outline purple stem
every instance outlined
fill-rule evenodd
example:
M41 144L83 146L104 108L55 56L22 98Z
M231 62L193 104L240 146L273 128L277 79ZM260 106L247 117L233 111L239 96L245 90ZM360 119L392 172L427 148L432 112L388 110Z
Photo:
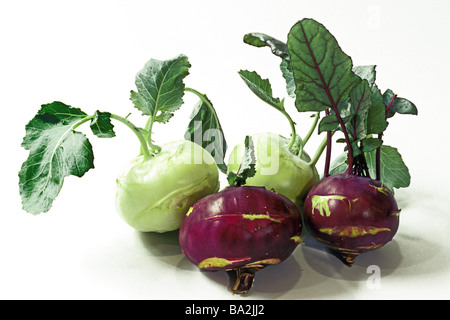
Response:
M327 136L326 155L324 171L324 178L329 176L329 171L331 160L331 152L332 142L331 140L332 136L331 131L327 131ZM329 115L329 110L325 110L326 117L327 116Z
M329 171L331 159L331 151L332 143L331 139L332 135L331 131L327 131L327 137L326 156L326 160L325 164L324 177L330 176L329 175Z
M376 153L376 180L380 181L381 179L381 146L377 148ZM397 96L398 95L394 94L389 104L389 105L386 106L385 119L387 119L389 113L391 108L394 101ZM378 135L378 139L382 140L383 134L384 133L379 133Z

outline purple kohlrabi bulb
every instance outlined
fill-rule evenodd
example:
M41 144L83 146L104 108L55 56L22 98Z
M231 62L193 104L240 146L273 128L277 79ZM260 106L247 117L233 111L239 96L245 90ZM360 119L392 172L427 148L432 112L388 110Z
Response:
M179 238L182 251L188 259L202 270L212 271L219 270L235 270L237 274L237 281L231 290L235 293L245 293L250 289L255 271L269 265L277 264L289 257L296 247L301 241L300 236L302 227L300 214L298 209L293 202L281 195L261 187L239 186L241 187L228 187L220 192L208 196L196 202L185 218L180 229Z
M333 252L337 254L346 265L351 266L359 254L379 248L391 241L397 231L399 224L399 209L391 190L378 181L369 178L346 174L329 175L310 190L305 200L303 212L304 222L307 229L317 240L322 242Z

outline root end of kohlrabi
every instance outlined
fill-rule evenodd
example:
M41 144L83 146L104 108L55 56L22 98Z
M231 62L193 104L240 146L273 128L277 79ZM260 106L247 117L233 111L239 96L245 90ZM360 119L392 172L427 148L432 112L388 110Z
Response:
M230 278L230 289L233 294L247 294L252 287L255 275L258 269L254 268L240 268L228 271Z
M341 251L338 249L330 249L329 252L335 256L348 267L352 267L356 259L359 255L359 253L350 253Z

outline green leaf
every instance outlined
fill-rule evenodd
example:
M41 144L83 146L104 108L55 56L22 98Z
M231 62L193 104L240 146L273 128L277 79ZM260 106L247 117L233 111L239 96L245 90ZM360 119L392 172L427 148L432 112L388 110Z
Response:
M256 72L252 72L245 70L240 70L238 73L253 93L265 102L279 110L284 111L284 106L283 102L278 98L274 98L272 95L272 90L271 85L268 79L262 79Z
M352 88L362 80L352 72L352 63L351 58L342 51L336 40L326 28L321 24L311 19L303 19L293 26L288 35L288 39L287 43L292 65L294 78L296 85L296 106L299 111L322 111L331 108L337 113L337 108L340 103L346 100Z
M146 63L143 69L137 73L135 82L138 92L131 91L130 95L130 99L139 110L145 115L151 116L156 121L163 122L167 122L173 114L183 103L184 90L185 86L183 80L189 73L190 64L187 57L182 54L172 59L163 61L152 59Z
M174 114L172 113L166 112L162 112L164 113L161 113L155 117L155 121L158 122L162 123L166 123L172 118Z
M371 104L367 112L366 129L366 134L377 134L381 133L385 130L387 126L386 117L386 108L383 102L383 98L380 91L375 83L376 77L376 65L368 65L366 66L356 66L352 69L357 75L368 82L372 92L371 100Z
M111 113L107 112L104 112L96 111L94 115L94 118L91 122L90 126L93 133L97 136L101 138L108 138L115 137L115 133L113 129L114 127L111 122Z
M392 99L394 96L394 92L388 88L383 95L384 104L387 106L391 105L389 109L388 115L388 119L389 118L395 115L395 113L406 114L417 115L418 111L415 105L415 104L408 100L407 99L396 96L391 104Z
M374 65L367 65L365 66L354 66L353 68L353 72L357 75L363 80L367 80L370 86L371 86L375 83L376 77L376 66Z
M224 135L223 130L216 112L212 105L211 101L204 94L203 97L195 106L190 117L190 121L185 134L185 139L198 144L210 153L215 160L218 167L223 173L227 174L227 168L224 159L227 148L227 144Z
M244 145L245 145L244 155L238 170L236 174L231 171L228 172L227 179L230 186L240 186L245 184L247 178L253 177L256 172L256 160L254 146L253 141L250 136L246 136Z
M369 136L361 140L362 150L364 152L370 152L374 150L375 150L382 145L382 140L378 139L379 138L369 137Z
M287 45L283 42L268 35L261 33L249 33L244 36L244 42L250 45L257 47L269 47L274 55L278 56L286 60L289 60L289 53L287 49Z
M318 127L318 132L319 134L325 131L335 131L340 129L340 125L338 121L337 117L335 113L330 113L330 115L323 117L320 121ZM348 121L352 119L353 115L343 116L341 114L341 118L344 124L348 123Z
M383 133L387 126L386 115L386 108L384 104L382 95L376 84L373 84L371 88L372 92L371 101L371 105L368 111L367 118L367 134L378 134Z
M249 33L244 36L244 42L250 45L257 47L269 47L274 55L282 58L282 61L280 65L280 69L284 78L286 81L286 86L287 92L289 96L295 98L295 85L293 77L292 68L290 62L290 58L287 46L285 43L268 35L261 33Z
M26 133L22 145L25 149L30 151L27 160L22 164L19 174L19 188L24 210L33 214L37 214L48 211L51 207L63 184L65 177L71 175L81 177L90 169L94 167L92 146L84 134L74 131L74 127L93 118L88 116L79 109L64 104L59 101L42 106L38 113L26 126Z
M350 96L350 106L349 110L352 118L347 124L347 129L354 141L362 139L366 137L366 120L368 111L371 105L371 100L372 92L366 79L351 89Z
M318 127L318 132L319 134L326 131L334 131L338 130L339 126L339 123L336 114L330 114L330 115L323 117L320 121Z
M330 175L339 174L344 173L348 168L348 156L347 152L344 152L340 154L331 162L329 172Z
M295 98L295 89L296 89L292 68L290 61L285 60L283 59L280 65L280 69L284 78L286 82L286 88L287 92L290 97Z
M401 155L396 148L386 145L381 145L381 153L380 174L381 180L386 186L392 190L395 188L405 188L409 186L411 177L408 168L404 162ZM370 175L375 178L376 174L375 170L376 156L376 151L372 151L366 154L366 158L369 169Z

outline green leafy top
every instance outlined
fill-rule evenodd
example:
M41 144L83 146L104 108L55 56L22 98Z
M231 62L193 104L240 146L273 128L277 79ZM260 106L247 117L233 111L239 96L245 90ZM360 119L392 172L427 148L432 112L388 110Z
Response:
M94 117L90 125L91 129L95 135L101 138L110 138L115 137L114 127L112 123L111 122L111 113L107 112L104 112L96 111L94 115Z
M271 85L269 79L262 79L255 71L251 72L246 70L240 70L238 73L242 79L247 85L253 93L259 97L262 100L270 105L276 109L280 111L285 111L284 104L284 98L282 101L278 98L273 97Z
M195 106L185 135L185 139L193 141L206 149L212 155L221 171L226 173L227 169L224 163L224 158L227 147L223 131L215 110L207 96L191 88L185 88L184 79L189 73L190 64L187 57L181 54L171 59L163 61L152 59L146 63L142 70L137 73L135 82L138 92L131 91L130 98L136 108L149 117L148 121L145 128L147 143L154 153L158 153L161 147L154 145L151 138L153 122L167 123L173 115L173 112L180 108L183 103L183 96L186 91L196 94L200 98L200 102Z
M250 45L257 47L267 47L271 48L272 53L277 56L281 58L280 71L281 69L282 74L286 81L286 88L287 92L290 97L295 97L295 85L293 77L289 54L287 45L283 42L275 38L265 34L261 33L249 33L244 36L244 42Z
M404 98L398 97L391 89L387 89L384 93L382 98L384 103L387 107L386 114L387 112L387 118L391 118L397 113L402 114L406 114L417 115L418 111L414 103Z
M377 177L392 187L404 187L409 185L409 172L396 148L382 145L382 136L388 125L388 119L396 113L409 114L417 114L417 109L411 101L397 96L389 88L383 95L376 84L376 65L354 66L350 57L343 51L334 37L323 25L312 19L303 19L295 24L290 30L286 44L268 35L259 33L251 33L244 36L244 42L257 47L270 47L274 55L282 58L280 68L285 79L288 95L294 98L297 109L301 112L314 111L317 119L319 112L325 112L320 121L318 128L319 133L326 131L330 133L340 130L344 133L345 139L338 139L337 142L346 142L347 158L344 166L341 161L346 157L339 157L338 165L334 164L334 168L346 168L350 170L354 165L358 174L363 172ZM272 97L271 89L267 89L268 80L260 80L253 74L244 80L253 92L269 104L277 108L284 107L284 101ZM327 138L327 145L331 145L331 134ZM327 152L327 161L329 165L330 152ZM395 168L395 175L388 167Z
M55 102L43 105L36 115L26 126L26 134L21 145L30 152L28 157L21 167L19 174L19 189L24 210L34 214L48 211L61 189L65 178L70 175L81 177L90 169L94 167L94 158L92 146L87 137L76 129L84 123L89 122L92 131L98 138L111 138L115 136L114 125L110 122L113 119L122 123L132 130L140 141L141 151L145 160L150 160L152 156L151 151L156 154L161 148L152 144L151 135L153 122L165 123L172 117L174 112L184 103L182 99L186 89L183 80L188 75L190 65L186 56L180 55L172 59L164 61L152 59L145 64L144 68L136 74L136 83L137 91L131 91L130 97L136 108L149 118L145 128L138 128L126 118L107 112L96 111L93 115L89 115L77 108L72 107L61 102ZM198 143L205 147L203 138L207 137L213 144L214 148L206 149L215 157L216 161L221 160L222 165L221 170L227 172L222 161L226 150L226 144L220 124L212 104L207 97L192 89L188 89L201 97L201 102L194 110L191 123L196 120L203 121L201 128L202 141ZM217 129L221 136L208 136L213 129Z
M331 108L337 113L337 106L346 100L352 88L362 80L352 72L352 63L351 58L342 51L336 40L323 25L311 19L304 19L293 26L289 33L287 43L290 55L294 78L297 86L296 92L296 106L299 111L323 111Z
M269 47L274 55L276 55L286 60L290 60L290 59L286 44L279 40L266 34L254 32L255 33L249 33L244 36L244 42L250 45L257 47Z
M78 108L74 108L61 102L55 102L48 104L42 105L35 117L26 125L26 134L21 145L30 152L27 160L22 164L19 174L19 188L24 210L34 214L46 212L51 208L53 201L59 193L65 177L71 175L82 177L89 169L94 168L93 162L94 158L91 144L85 135L75 130L78 126L91 120L91 130L99 137L110 137L114 135L113 127L110 122L110 114L97 111L94 116L89 116Z
M295 124L291 117L286 111L284 105L284 99L274 98L272 92L272 88L269 79L262 79L260 75L254 71L240 70L239 74L242 79L247 85L252 92L262 100L282 113L286 117L289 122L291 130L291 139L287 147L294 154L299 154L300 150L302 150L303 144L299 143L299 138L296 133Z
M180 55L172 59L163 61L153 59L149 60L145 65L142 70L137 73L135 82L138 92L131 91L130 97L136 108L140 110L143 114L151 117L154 121L163 122L167 122L169 118L173 116L173 111L176 111L183 103L182 98L184 94L184 90L185 86L183 80L189 73L190 64L186 55Z
M152 152L156 153L160 151L160 146L154 145L151 138L153 122L167 123L173 115L173 112L180 108L183 103L183 99L185 86L183 80L189 73L190 64L186 55L179 55L172 59L162 61L154 59L150 59L140 71L136 75L135 82L138 92L131 90L130 95L130 99L133 103L135 107L141 111L143 115L149 116L147 124L145 128L148 132L146 136L147 142Z

